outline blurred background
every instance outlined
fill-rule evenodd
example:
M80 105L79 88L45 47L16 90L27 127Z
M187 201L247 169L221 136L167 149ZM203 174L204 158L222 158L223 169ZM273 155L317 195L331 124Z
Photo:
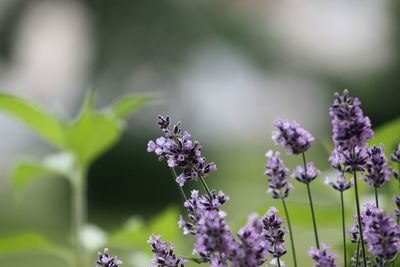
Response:
M76 116L87 88L95 88L98 92L98 107L104 106L122 94L136 92L161 94L161 98L139 111L128 121L126 130L121 141L92 165L89 172L88 193L89 221L94 226L89 237L95 249L107 245L126 262L124 266L148 266L150 254L146 239L150 230L175 228L165 235L176 241L179 254L191 255L190 239L185 242L176 226L177 216L180 212L180 199L167 167L146 151L146 143L160 135L156 122L156 114L169 114L202 143L207 159L217 163L218 172L207 179L211 187L222 190L232 198L226 206L229 224L236 230L244 223L250 212L264 213L271 205L281 206L266 193L267 181L263 174L266 150L279 149L270 141L274 118L295 119L316 136L316 142L308 156L322 170L328 169L328 153L324 147L330 141L330 125L328 110L334 92L347 88L362 100L364 112L371 118L374 128L400 116L398 101L400 97L400 1L340 1L247 1L171 0L167 1L129 0L106 1L102 0L0 0L0 90L26 98L41 105L61 119L70 119ZM26 232L39 232L61 246L68 244L70 214L69 209L70 188L64 180L41 180L26 187L20 198L15 199L10 179L14 164L21 159L39 160L54 149L16 120L0 113L0 239ZM331 245L335 251L340 252L340 224L338 195L323 184L322 176L313 186L317 207L321 240ZM304 187L297 183L289 200L298 252L302 257L302 267L312 263L305 255L312 242L311 221ZM25 266L69 266L66 262L48 254L27 251L23 254L0 254L2 265ZM117 234L121 227L138 227L143 242L125 240L124 247L110 247L105 232ZM290 169L301 163L299 157L285 157ZM14 245L0 241L0 248ZM290 252L284 259L291 267ZM373 196L366 191L364 200Z

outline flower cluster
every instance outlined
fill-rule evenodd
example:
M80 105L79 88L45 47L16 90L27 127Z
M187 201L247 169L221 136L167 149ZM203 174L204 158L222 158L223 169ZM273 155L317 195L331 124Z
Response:
M331 252L327 251L329 247L324 243L322 243L322 249L320 250L314 247L310 247L309 254L314 261L313 267L337 267L339 266L335 264L335 260L337 257L337 255Z
M205 177L211 172L216 171L216 166L214 162L206 164L206 159L202 154L202 147L199 142L190 140L191 136L187 131L182 133L179 122L170 129L170 117L159 116L158 124L166 137L160 137L155 140L157 141L149 141L147 147L147 151L155 153L159 158L161 160L166 159L169 167L178 167L182 169L182 173L176 178L177 183L182 187L187 181L196 180L200 177Z
M331 179L333 178L327 177L325 179L325 184L329 184L336 190L340 192L343 192L351 188L353 184L353 179L349 180L351 181L346 181L346 177L344 172L338 171L337 170L336 176L336 180Z
M96 262L96 267L102 267L100 266L107 267L117 267L122 264L124 263L116 257L115 256L111 257L109 256L109 252L108 248L105 248L103 252L98 252L98 259Z
M365 227L364 232L365 241L368 246L368 251L374 256L379 257L385 260L390 260L394 258L398 251L400 251L400 230L398 225L394 223L393 218L388 214L384 215L382 211L373 216L370 216L365 219L364 223Z
M278 211L275 207L271 207L267 212L262 219L264 231L264 236L268 245L269 252L276 258L278 258L286 254L287 250L285 245L284 236L287 231L284 225L284 220L278 215Z
M373 145L368 151L368 159L366 164L366 168L365 181L368 186L375 187L379 187L386 182L390 180L391 172L390 168L388 166L388 161L385 156L383 152L383 146L382 144L378 147Z
M300 154L306 151L310 148L312 140L314 142L314 137L310 133L304 129L295 121L289 121L285 120L277 119L274 124L278 129L278 131L274 131L272 137L276 144L280 144L284 146L287 153L290 154Z
M336 97L329 110L329 114L332 119L332 128L333 126L332 136L336 149L340 151L350 151L356 147L360 148L365 147L369 139L372 139L374 134L371 128L371 124L369 118L363 115L361 107L361 103L358 98L354 98L350 96L347 90L344 90L343 95L335 94Z
M174 253L174 247L171 243L167 242L164 242L160 240L160 236L152 234L147 242L151 245L153 254L153 259L150 265L150 267L183 267L185 262L185 260L176 256Z
M267 160L268 158L267 163L264 174L268 177L269 187L268 192L272 192L274 198L285 198L288 196L289 190L293 189L293 186L287 181L287 177L289 170L285 165L280 157L279 151L274 154L271 150L266 153Z
M361 219L363 230L364 241L368 246L368 250L373 256L378 257L384 260L391 260L400 250L400 228L389 214L385 215L382 210L371 204L365 204L365 210L361 214ZM358 242L359 232L358 224L356 222L349 231L353 237L352 242ZM353 216L357 219L357 214Z
M394 202L396 206L395 213L396 217L400 218L400 195L395 195L393 198L393 202Z
M302 183L307 184L308 184L314 180L320 173L320 172L312 162L310 162L306 164L306 170L303 165L298 165L295 169L292 175L293 178Z
M391 159L393 162L400 163L400 145L399 143L395 152L391 154Z
M184 205L188 212L188 216L191 222L183 220L182 215L177 224L183 229L184 234L191 234L196 237L196 241L194 249L194 253L200 256L202 259L213 262L213 266L217 266L225 263L231 250L234 245L234 239L230 229L225 220L225 213L218 208L230 199L220 191L217 195L213 190L211 193L211 197L206 195L199 196L198 191L194 189L191 194L191 198L186 201Z
M262 265L266 260L269 253L267 243L263 240L262 235L263 227L260 219L257 214L253 214L249 216L248 223L238 231L237 235L239 238L239 242L235 242L236 246L232 249L231 256L230 256L233 267L256 267Z

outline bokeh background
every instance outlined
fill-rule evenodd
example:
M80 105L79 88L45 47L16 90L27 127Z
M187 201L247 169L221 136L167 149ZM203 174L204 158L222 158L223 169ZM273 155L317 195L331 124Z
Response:
M264 153L270 149L279 149L272 143L270 135L275 117L295 119L316 136L316 141L308 157L323 170L328 169L326 144L329 144L330 126L328 110L334 92L346 88L361 98L365 112L377 127L399 116L400 86L400 1L340 1L246 1L172 0L166 1L130 0L48 0L0 0L0 90L21 96L41 105L61 118L68 119L75 117L87 88L97 88L99 108L121 95L132 92L157 93L161 98L137 112L129 121L122 140L94 163L89 172L88 202L90 223L96 226L90 236L93 244L108 245L104 231L116 233L130 221L147 239L147 227L159 229L176 228L175 215L180 213L180 199L167 167L146 151L147 141L160 135L156 122L156 114L169 114L202 143L208 160L217 162L218 172L207 179L211 187L222 190L232 198L226 206L229 224L236 230L245 222L248 214L255 211L263 213L272 205L281 206L266 193L267 182L263 174L265 162ZM49 179L30 184L19 199L15 198L10 180L14 164L21 159L37 160L54 150L22 124L0 113L0 239L26 232L39 232L61 246L68 243L69 229L69 187L65 181ZM317 207L321 239L340 252L340 224L338 195L323 184L323 176L313 186ZM305 253L313 243L309 211L304 187L296 183L289 201L296 240L303 267L311 264ZM0 254L2 265L25 266L69 266L50 254L27 251L23 254L10 253ZM148 266L149 256L146 243L126 240L126 247L115 249L127 266ZM181 240L179 230L175 229L166 235L174 239L181 254L191 255L190 243ZM301 162L298 157L285 157L291 169ZM372 197L367 190L363 195L364 202ZM0 248L13 245L0 241ZM291 266L290 253L284 260ZM347 201L350 205L353 199L348 195Z

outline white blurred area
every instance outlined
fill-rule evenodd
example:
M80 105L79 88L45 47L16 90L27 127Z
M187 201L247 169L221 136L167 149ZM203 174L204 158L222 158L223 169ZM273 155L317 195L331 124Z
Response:
M198 45L186 55L185 64L176 70L176 75L166 82L160 73L146 65L135 68L123 83L125 88L141 88L157 91L166 91L167 99L161 106L152 107L150 112L143 112L139 122L142 127L154 128L148 121L153 121L155 113L169 113L186 121L193 131L203 132L213 128L217 133L211 137L218 142L233 139L250 140L266 136L270 131L274 117L293 118L308 126L317 130L324 124L327 102L321 103L321 99L328 99L324 87L309 72L322 70L346 77L369 74L378 71L390 61L391 47L390 35L391 27L390 11L387 1L322 1L310 0L300 1L225 1L226 8L241 16L248 16L259 22L259 33L265 35L265 47L271 42L280 44L273 49L280 62L267 70L261 70L241 51L223 41L213 38ZM85 6L77 1L33 1L29 6L17 30L11 64L5 65L0 62L0 88L37 101L62 117L76 105L77 95L96 81L86 81L92 61L92 52L95 48L90 15ZM2 133L2 140L8 140L2 146L8 153L16 146L6 135L17 136L19 144L31 136L24 129L2 116L0 123L9 130ZM11 0L2 0L0 16L5 14ZM116 97L109 88L108 96ZM314 105L302 105L303 101ZM208 0L204 5L213 3Z

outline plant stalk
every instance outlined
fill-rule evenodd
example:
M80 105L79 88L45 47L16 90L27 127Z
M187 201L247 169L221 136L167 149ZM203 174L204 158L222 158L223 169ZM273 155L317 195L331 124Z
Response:
M177 186L181 196L186 203L187 199L187 198L185 193L182 187L176 182L177 176L176 172L174 167L171 167L170 169L172 174L175 179L174 178L174 182Z
M71 176L72 193L71 202L72 215L71 216L72 221L71 222L72 229L71 230L73 237L73 244L75 251L75 257L76 267L82 267L86 266L86 253L85 249L82 245L80 238L80 235L87 220L86 188L86 168L77 165Z
M289 234L291 243L293 258L294 266L297 267L297 262L295 248L294 242L293 233L290 220L288 211L286 205L284 197L283 198L281 194L281 198L285 213L287 220L289 230Z
M362 224L361 219L361 215L358 192L357 177L357 173L358 172L354 171L354 183L355 191L356 203L358 222L360 234L360 241L362 249L363 263L364 267L367 267L366 262L366 257L364 241L363 234Z
M316 246L319 250L320 248L318 235L317 228L315 214L314 210L312 197L309 183L306 184L307 188L308 195L310 206L311 212L313 224L314 234L315 236ZM306 175L307 173L307 165L304 151L302 154L304 166L304 171Z
M210 199L212 199L212 195L211 192L204 179L202 176L199 176L199 178L204 188L208 195L209 195Z
M345 223L345 210L343 196L343 191L340 191L341 201L342 220L342 224L343 240L343 247L344 263L344 267L348 266L347 265L347 258L346 241Z
M374 187L374 191L375 197L376 207L379 208L379 202L377 188L378 187Z

